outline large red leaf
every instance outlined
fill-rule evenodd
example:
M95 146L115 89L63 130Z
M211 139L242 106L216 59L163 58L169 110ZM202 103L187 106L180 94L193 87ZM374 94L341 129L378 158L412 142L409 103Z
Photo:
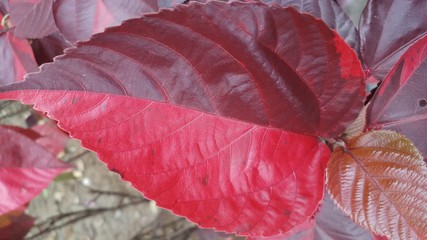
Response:
M10 8L10 16L12 23L15 27L14 32L15 36L22 38L41 38L46 36L56 31L57 30L53 16L52 5L55 0L9 0Z
M410 45L427 33L427 21L425 21L425 14L427 11L427 1L423 0L402 1L398 0L370 0L367 5L362 15L359 28L360 34L362 62L377 79L382 80L397 61Z
M35 107L49 112L49 117L60 120L60 126L71 132L73 137L81 139L84 146L97 152L100 158L106 162L111 170L120 173L122 177L144 193L145 197L156 200L157 204L187 218L203 227L208 227L244 235L271 235L286 231L303 222L314 213L321 198L324 175L324 165L330 155L327 146L318 142L315 138L233 120L157 102L123 96L95 93L54 91L50 92L27 91L19 97L26 102L36 103ZM11 92L11 96L21 93Z
M11 32L7 32L0 35L0 57L1 61L0 68L0 85L5 85L10 84L14 82L23 81L24 75L30 72L34 72L38 70L38 68L30 45L26 39L22 39L16 38Z
M130 18L139 17L146 12L156 12L158 9L157 0L73 0L57 0L54 5L54 14L57 26L62 34L72 43L81 40L85 40L95 33L101 32L107 27L120 24L122 21Z
M128 21L120 27L110 29L67 51L65 56L56 58L54 64L43 65L41 72L30 76L27 82L2 88L1 98L20 99L27 103L34 103L37 109L45 111L75 138L81 139L84 146L97 152L110 169L119 173L147 197L155 200L158 204L203 226L246 235L272 235L287 231L307 220L315 211L323 195L324 162L328 159L329 149L314 137L288 132L286 130L313 135L338 136L355 117L362 106L364 91L362 70L355 54L338 36L319 20L290 8L268 7L261 4L211 2L207 4L195 3Z
M53 154L38 144L32 139L10 128L0 126L0 214L13 210L26 203L34 197L39 194L41 190L45 188L56 175L68 168L67 166L55 158Z
M427 168L422 157L410 140L395 132L383 130L365 133L348 141L346 147L339 147L335 149L328 164L327 173L327 186L332 196L345 213L351 216L353 220L379 234L384 235L391 239L427 239Z
M408 50L396 64L374 95L368 110L368 127L372 129L388 129L397 131L403 134L412 140L425 158L427 158L427 139L425 135L427 131L427 83L426 79L427 73L427 36L421 39Z
M80 43L79 48L68 51L67 58L59 58L55 65L46 65L43 72L32 77L29 83L12 86L4 90L24 89L67 90L109 93L153 100L196 109L205 112L295 132L326 137L336 137L356 118L363 104L364 89L362 70L355 54L339 37L320 21L308 15L302 15L290 8L284 9L277 7L271 8L258 4L212 2L208 5L195 3L191 7L180 6L174 11L165 10L157 14L150 14L143 18L127 21L122 27L109 29L106 34L96 35L91 41ZM225 8L222 18L214 11ZM64 75L59 82L58 74ZM60 72L60 68L68 72Z
M357 51L359 51L359 44L358 33L350 18L349 19L342 9L335 1L331 0L315 0L317 1L309 0L261 0L262 2L272 4L277 4L281 6L288 7L286 6L293 7L299 11L302 12L308 13L318 18L320 18L331 28L336 30L339 34L351 47Z

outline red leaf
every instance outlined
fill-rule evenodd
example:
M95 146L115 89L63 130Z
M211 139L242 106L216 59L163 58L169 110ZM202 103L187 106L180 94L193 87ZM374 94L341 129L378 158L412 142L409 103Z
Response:
M292 133L287 130L314 135L337 136L356 117L362 106L364 91L362 70L354 52L321 21L290 8L268 7L263 4L256 4L211 2L207 4L194 3L129 21L67 51L65 56L56 58L54 64L43 65L41 73L29 76L27 83L4 87L1 98L12 98L35 104L35 108L45 111L75 138L81 139L84 146L97 152L110 169L119 173L149 198L156 200L159 206L167 208L205 227L252 236L273 235L287 231L307 220L315 211L323 195L324 165L329 156L329 148L314 137Z
M10 8L10 16L12 24L15 26L14 32L15 36L22 38L41 38L53 33L57 30L53 16L52 8L53 0L9 0Z
M0 68L0 85L5 85L9 84L23 80L25 74L29 72L34 72L38 70L30 45L26 39L19 39L14 36L11 32L6 32L8 33L0 34L0 57L1 61Z
M14 210L0 216L0 240L19 240L24 239L25 235L29 232L32 227L34 223L34 219L32 216L25 214L25 208L20 208L15 210Z
M213 2L209 5L194 3L191 7L179 6L176 11L163 11L155 15L148 15L144 18L127 21L122 27L109 29L106 34L97 35L89 42L80 43L79 48L68 51L68 58L59 58L55 66L46 65L43 72L30 78L30 83L12 86L7 90L41 88L45 90L68 90L110 93L160 101L257 124L279 128L294 132L326 137L336 137L356 118L362 107L364 94L363 74L355 53L336 35L321 22L308 15L301 15L292 9L270 8L260 4L226 3ZM225 21L211 11L217 8L225 8L233 18ZM62 82L58 85L57 68L67 69ZM247 20L244 26L240 24L242 20ZM258 9L251 11L252 6ZM211 25L216 27L206 28Z
M10 211L26 203L34 197L39 194L41 190L45 188L56 175L68 168L68 166L59 161L49 152L44 148L37 144L31 139L24 135L6 127L0 126L0 214Z
M261 0L262 2L270 4L277 4L281 6L288 7L293 7L299 11L303 13L308 13L314 16L323 20L330 28L335 29L338 33L351 47L357 51L359 51L359 42L358 33L356 29L351 20L347 16L340 6L336 2L332 0L319 0L315 1L311 0Z
M386 236L391 239L427 239L427 204L427 168L422 157L410 140L395 132L384 130L365 133L348 141L346 147L339 147L335 149L328 164L327 173L327 185L332 197L336 200L345 213L351 216L354 221L378 234Z
M408 49L408 47L427 33L427 21L425 21L425 14L427 11L427 1L423 0L402 1L396 0L370 0L367 5L362 15L359 29L360 33L362 61L377 79L382 80L404 52Z
M68 41L73 42L80 40L85 40L95 33L102 32L107 27L120 24L122 21L130 18L139 17L146 12L156 12L158 8L156 0L75 0L71 1L67 0L57 0L54 5L54 12L56 23L62 34L64 34Z
M427 157L427 138L424 136L427 131L427 86L425 76L427 76L427 35L411 47L408 50L396 64L375 94L368 109L368 126L372 129L387 129L394 130L401 133L411 139L426 159Z

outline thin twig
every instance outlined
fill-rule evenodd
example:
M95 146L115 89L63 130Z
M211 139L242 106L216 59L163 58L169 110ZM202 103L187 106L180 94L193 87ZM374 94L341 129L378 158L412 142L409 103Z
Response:
M70 159L65 162L69 163L75 161L80 158L92 152L88 150L84 150L84 151L80 153L75 156L70 158Z
M98 214L107 212L114 211L143 203L148 200L142 199L124 204L123 204L112 207L104 207L93 209L88 209L77 211L70 212L52 216L39 223L33 226L36 228L43 229L38 232L25 239L28 240L34 239L49 232L62 228L66 226L74 223L81 220L98 215ZM68 218L72 218L64 222L57 224L58 222Z

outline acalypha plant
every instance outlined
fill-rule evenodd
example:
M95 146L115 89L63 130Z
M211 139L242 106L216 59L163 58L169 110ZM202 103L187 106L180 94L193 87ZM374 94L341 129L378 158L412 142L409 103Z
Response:
M326 190L337 206L355 222L377 235L393 239L427 239L427 170L425 162L427 150L427 23L425 16L427 1L369 0L355 25L341 7L350 1L315 0L231 1L188 2L184 3L150 0L119 1L99 0L88 1L52 0L23 1L3 0L0 9L3 17L1 35L4 51L2 56L0 99L19 100L45 113L74 138L79 139L84 147L95 152L105 164L159 206L186 218L202 227L254 238L285 236L308 225L304 231L314 231L317 212ZM103 18L96 17L104 9L110 10ZM116 27L104 28L128 19ZM48 62L66 48L65 53Z

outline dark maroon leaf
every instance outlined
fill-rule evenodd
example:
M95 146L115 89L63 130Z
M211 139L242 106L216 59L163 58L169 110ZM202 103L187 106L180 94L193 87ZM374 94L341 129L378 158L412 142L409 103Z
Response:
M400 0L370 0L367 5L362 15L359 28L361 45L361 55L363 64L366 65L368 71L372 73L379 81L383 80L393 66L410 45L414 43L427 33L427 21L425 21L425 14L427 11L427 1L423 0L402 1Z
M289 131L325 137L335 137L344 131L347 125L356 118L363 104L364 90L363 75L355 53L320 21L314 20L311 16L299 14L292 9L273 8L269 9L260 4L256 4L261 10L249 10L248 4L234 3L229 11L246 13L232 16L226 22L210 9L220 9L228 4L217 2L207 7L203 4L194 3L192 13L184 5L174 12L164 11L156 15L150 15L143 19L127 21L121 28L110 29L107 34L97 35L89 42L81 43L78 48L69 52L66 61L59 61L55 66L47 65L44 71L22 86L13 86L8 90L40 88L47 90L64 90L105 92L167 102L258 124L281 128ZM62 79L67 82L58 84L56 71L60 68L67 68L67 73ZM175 79L181 75L186 81L175 85ZM281 24L288 21L289 26ZM243 19L246 25L240 25ZM271 38L271 34L275 34L276 38ZM272 17L263 16L271 13Z
M57 26L67 39L69 41L73 43L79 40L87 40L92 35L96 33L101 32L107 27L120 24L124 20L131 18L142 16L143 13L150 12L156 12L158 8L156 0L73 0L57 0L54 5L54 14Z
M21 207L21 208L14 210L0 216L0 240L19 240L24 239L25 235L29 232L33 225L35 220L32 216L25 214L25 208Z
M427 131L427 83L426 79L427 73L427 36L421 39L408 50L396 64L374 95L368 110L368 127L372 129L390 129L401 133L412 140L426 160L427 154L427 139L425 134Z
M63 54L65 49L72 46L72 44L66 40L64 36L60 32L56 32L44 38L33 40L31 45L36 59L39 66L40 65L48 62L52 62L54 57Z
M267 236L285 232L301 224L314 214L323 195L324 164L329 156L329 148L314 137L300 134L337 136L355 119L363 104L364 89L362 69L353 50L321 21L291 8L271 7L261 4L211 2L207 4L194 3L177 6L175 10L164 10L157 14L148 14L143 18L126 21L123 25L94 36L90 41L79 43L77 48L66 51L66 55L56 58L54 63L44 65L40 73L30 76L25 84L16 84L2 89L1 97L18 99L35 104L36 109L46 111L51 118L59 120L59 125L77 139L81 139L84 146L97 152L100 158L107 163L109 168L118 173L160 206L169 209L204 227L251 236Z
M68 168L65 164L56 159L53 154L38 144L32 139L11 128L0 126L0 214L6 213L23 205L39 194L41 190L45 188L56 175Z
M358 33L350 18L347 17L345 13L335 1L331 0L315 0L317 1L309 0L260 0L263 2L270 4L277 4L281 6L288 7L294 7L299 11L304 13L308 13L318 18L320 18L331 28L336 30L339 34L355 51L359 52L359 46ZM283 24L288 24L286 23L280 23Z
M53 16L52 7L54 0L9 0L10 6L10 16L13 26L15 26L14 32L15 36L22 38L41 38L53 33L57 30Z
M0 35L0 57L1 61L0 66L0 85L5 85L9 84L23 80L24 75L30 72L34 72L38 70L30 45L26 39L22 39L16 38L11 32L7 32Z
M333 201L327 192L321 205L320 209L315 218L314 239L329 240L371 240L372 238L371 233L359 225L352 221L350 217L343 213L342 210L337 207L335 202Z

